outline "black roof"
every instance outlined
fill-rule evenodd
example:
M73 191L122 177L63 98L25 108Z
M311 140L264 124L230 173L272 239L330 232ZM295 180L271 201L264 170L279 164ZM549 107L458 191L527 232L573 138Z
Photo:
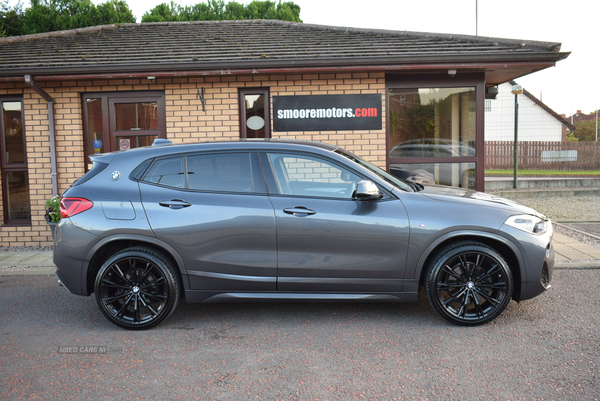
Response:
M381 65L412 63L429 63L538 60L557 61L567 57L569 53L560 53L560 43L501 39L473 36L346 28L267 20L244 20L240 21L205 21L109 25L0 39L0 76L55 74L71 74L119 72L135 72L251 68L271 68L328 66Z

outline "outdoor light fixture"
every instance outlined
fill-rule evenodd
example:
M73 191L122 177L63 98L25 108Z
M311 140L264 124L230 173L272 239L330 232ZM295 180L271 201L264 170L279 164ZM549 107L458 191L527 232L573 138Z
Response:
M456 75L457 71L456 69L450 69L448 70L448 74L450 77L454 77Z
M523 89L522 86L518 85L513 85L511 92L511 93L516 95L521 94L523 93Z
M485 99L490 99L495 100L498 94L498 87L496 86L488 86L490 87L486 87Z
M147 77L148 81L153 82L155 81L156 77L154 76L149 76Z

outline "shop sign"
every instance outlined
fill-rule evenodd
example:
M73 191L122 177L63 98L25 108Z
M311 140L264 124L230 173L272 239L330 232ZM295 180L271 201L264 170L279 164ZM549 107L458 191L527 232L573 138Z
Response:
M273 96L273 131L326 131L349 130L382 130L382 94L356 94L354 95L315 95L293 96Z

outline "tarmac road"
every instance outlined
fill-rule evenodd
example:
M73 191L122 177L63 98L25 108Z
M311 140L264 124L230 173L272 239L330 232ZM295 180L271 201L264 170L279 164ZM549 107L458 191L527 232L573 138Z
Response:
M491 400L600 400L600 299L598 292L600 269L571 269L555 271L552 289L535 299L519 304L512 302L502 316L489 324L474 328L453 326L436 315L423 296L417 304L233 304L181 305L166 322L152 330L140 332L124 331L110 324L97 309L94 298L75 297L59 287L53 277L0 277L0 399L79 399L318 400L468 399ZM97 353L99 346L108 346L108 353Z

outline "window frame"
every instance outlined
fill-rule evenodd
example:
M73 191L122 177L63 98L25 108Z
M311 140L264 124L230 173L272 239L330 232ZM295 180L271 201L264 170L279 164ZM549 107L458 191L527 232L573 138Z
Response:
M26 138L26 127L25 120L24 99L20 96L11 96L9 97L0 97L0 116L2 123L0 129L0 180L2 184L2 196L3 226L30 226L32 222L30 210L30 219L9 219L8 206L8 184L5 179L6 172L26 172L28 180L29 178ZM5 151L6 141L5 143L4 109L3 104L7 102L19 102L21 106L22 130L22 135L24 158L24 163L13 163L7 164ZM31 193L29 193L29 200L31 209ZM29 181L27 185L30 190Z
M345 170L359 178L359 180L366 179L374 182L384 196L379 201L391 199L388 191L378 183L351 167L334 159L328 158L317 154L279 149L265 150L260 152L260 157L264 178L267 188L268 196L288 197L313 199L347 201L360 201L352 197L326 196L303 195L291 193L289 194L283 193L280 189L279 184L274 167L271 162L270 154L284 155L289 157L310 158L319 160L323 163L333 165L341 170Z
M484 177L485 152L484 135L484 119L485 75L481 73L469 73L458 76L450 77L446 74L433 74L429 75L421 74L386 75L386 83L387 123L388 136L386 134L386 170L390 172L390 165L395 164L453 163L475 163L476 179L476 191L483 191L485 186ZM389 157L390 145L389 130L391 125L389 108L390 102L390 89L446 88L454 88L457 87L475 87L475 138L476 142L475 146L476 154L472 156L446 157L402 158L393 158Z
M258 88L240 88L238 93L239 101L239 110L240 132L240 138L247 139L246 114L245 95L264 95L265 101L264 109L265 111L265 138L271 138L272 134L270 112L270 89L262 87Z

